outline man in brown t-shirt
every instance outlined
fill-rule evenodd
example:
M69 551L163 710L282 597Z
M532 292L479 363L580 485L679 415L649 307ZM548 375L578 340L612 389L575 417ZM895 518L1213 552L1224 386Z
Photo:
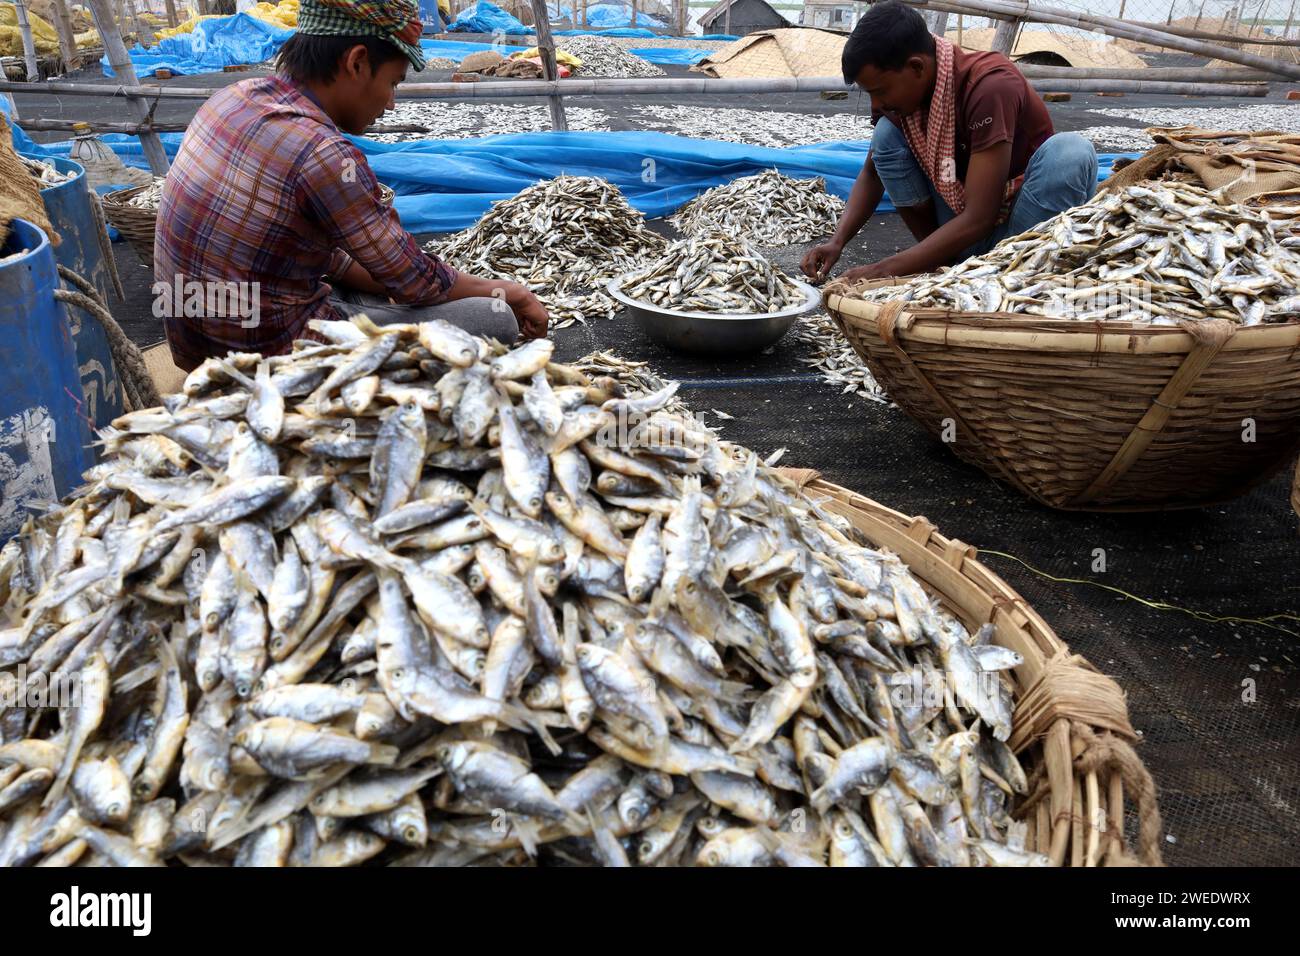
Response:
M919 12L894 0L874 5L857 25L842 51L843 76L870 94L874 127L872 147L832 238L805 254L801 268L811 277L823 279L839 258L843 247L865 225L886 192L917 241L910 249L846 273L848 278L865 279L925 273L986 251L1006 236L1018 234L1090 198L1096 185L1097 159L1092 145L1077 133L1055 133L1045 105L1011 61L1000 53L966 51L930 33Z

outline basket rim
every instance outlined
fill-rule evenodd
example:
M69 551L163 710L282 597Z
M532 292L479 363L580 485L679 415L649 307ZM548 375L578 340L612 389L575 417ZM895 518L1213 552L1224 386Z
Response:
M1198 344L1196 337L1179 327L1108 321L1083 322L1071 319L1031 316L1020 313L979 313L931 308L901 309L895 331L898 340L922 344L1022 351L1151 354L1184 354ZM1300 319L1288 322L1237 327L1221 350L1230 351L1270 348L1300 347ZM833 313L873 322L887 302L868 301L837 293L825 296L825 307Z

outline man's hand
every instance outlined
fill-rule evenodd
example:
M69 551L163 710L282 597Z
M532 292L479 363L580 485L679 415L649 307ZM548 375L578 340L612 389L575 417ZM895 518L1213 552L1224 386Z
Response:
M848 270L844 273L842 278L849 281L855 281L872 280L892 277L895 273L882 261Z
M533 339L546 337L549 325L549 315L540 300L524 285L512 282L503 282L501 287L505 294L506 303L513 311L519 324L521 334L524 338Z
M802 257L801 268L805 275L816 281L820 281L826 278L831 269L840 258L843 248L835 242L826 242L813 247Z

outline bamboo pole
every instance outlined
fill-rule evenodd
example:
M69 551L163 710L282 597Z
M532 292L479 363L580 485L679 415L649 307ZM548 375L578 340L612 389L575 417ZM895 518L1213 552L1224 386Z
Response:
M957 45L962 47L963 39L964 16L960 13L958 13L957 28Z
M1071 11L1008 0L946 0L944 6L985 16L989 14L1024 18L1036 22L1057 24L1091 32L1099 31L1115 38L1154 43L1160 46L1262 69L1293 79L1300 79L1300 65L1277 60L1178 36L1152 28L1139 26L1110 18L1076 13ZM911 6L938 6L925 0L907 0Z
M38 61L25 0L14 0L16 16L23 45L26 74L28 82L40 82Z
M1184 68L1151 68L1137 69L1115 68L1082 68L1016 63L1017 67L1024 76L1033 79L1126 79L1174 82L1226 82L1245 83L1268 82L1273 76L1267 72L1238 68L1222 68L1212 69L1192 67Z
M1283 38L1289 38L1296 6L1295 0L1292 0L1283 32Z
M1124 19L1124 14L1127 2L1127 0L1121 0L1120 7L1117 17L1120 19Z
M948 12L936 12L932 33L938 36L945 36L947 27Z
M54 25L58 36L61 57L64 63L65 71L74 70L80 66L80 59L77 53L75 42L75 37L66 0L53 0L54 16Z
M531 0L535 23L534 25L538 47L543 66L545 84L551 88L548 103L552 129L558 131L568 131L567 123L562 98L559 94L558 72L554 44L544 0Z
M727 35L731 35L731 0L727 0L727 4L725 10L724 28L723 32Z
M132 19L138 43L142 46L148 46L153 37L152 33L148 31L141 21L136 3L136 0L125 0L126 5Z
M632 28L637 28L637 7L636 0L631 0L631 24Z
M120 32L112 16L108 0L86 0L104 43L105 51L115 75L121 80L124 86L139 87L133 65L123 43ZM149 131L139 134L144 154L153 173L159 176L166 175L169 165L163 146L156 132ZM143 98L136 97L128 100L130 111L138 122L145 123L151 119L151 110Z
M1199 29L1204 11L1205 4L1205 0L1202 1L1198 10L1197 16L1192 29Z
M1012 52L1016 32L1019 21L1015 20L1000 20L996 26L990 47L991 51L1000 53L1009 57Z
M478 99L507 99L555 96L701 94L737 95L761 93L814 93L846 90L842 77L742 79L672 78L655 79L573 78L558 82L539 80L511 80L468 83L405 83L398 87L398 97L445 100ZM1079 79L1030 78L1031 87L1045 91L1107 91L1254 97L1267 95L1266 84L1149 81L1119 78ZM0 80L0 92L43 93L68 96L124 97L141 105L159 99L206 99L217 90L203 88L108 85L48 82L33 85Z
M1172 23L1173 15L1177 1L1178 0L1171 0L1171 3L1169 11L1166 21L1166 27Z
M174 0L165 0L166 6L166 14L169 26L173 28L180 24Z

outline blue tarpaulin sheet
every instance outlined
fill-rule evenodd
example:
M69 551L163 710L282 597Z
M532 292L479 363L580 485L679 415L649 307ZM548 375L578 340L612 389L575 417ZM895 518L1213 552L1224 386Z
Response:
M562 174L603 177L618 186L637 209L650 218L667 215L706 189L771 167L796 178L824 177L829 191L846 199L870 148L868 141L844 141L780 149L676 136L664 133L625 131L621 132L541 132L452 140L432 140L387 144L354 137L380 180L396 191L395 209L409 232L448 232L471 226L495 201L511 197L533 183ZM101 138L129 165L148 168L137 137L106 133ZM68 156L71 141L29 147L31 153ZM1115 158L1141 153L1099 155L1099 181L1109 176ZM159 134L168 155L174 157L182 137L179 133ZM893 211L893 206L885 199L878 211Z
M448 40L421 40L421 48L428 57L440 57L462 60L471 53L492 50L506 56L528 48L523 46ZM707 51L663 47L631 49L627 51L652 63L690 65L707 55Z
M505 56L528 48L520 45L494 44L464 41L421 39L420 45L427 58L437 57L454 59L460 61L472 53L486 51L495 51Z
M554 36L594 35L621 38L654 38L661 35L650 30L638 27L634 28L629 27L625 28L595 29L574 29L559 31L553 31Z
M138 77L151 76L159 69L166 69L179 76L221 71L227 65L260 63L272 57L295 31L278 27L241 12L232 16L200 21L191 32L162 40L157 46L146 49L138 44L128 52ZM100 61L105 76L113 76L106 54Z
M461 11L448 27L448 32L463 32L483 34L504 33L508 35L532 34L532 29L524 26L516 17L487 0L480 0L473 6Z
M710 51L697 49L664 47L644 47L631 49L627 51L654 64L691 65L708 56Z
M609 28L632 27L630 7L621 4L607 3L600 3L587 8L586 21L589 27L600 28ZM638 24L650 24L666 27L667 23L658 17L642 12L638 12L637 19Z

